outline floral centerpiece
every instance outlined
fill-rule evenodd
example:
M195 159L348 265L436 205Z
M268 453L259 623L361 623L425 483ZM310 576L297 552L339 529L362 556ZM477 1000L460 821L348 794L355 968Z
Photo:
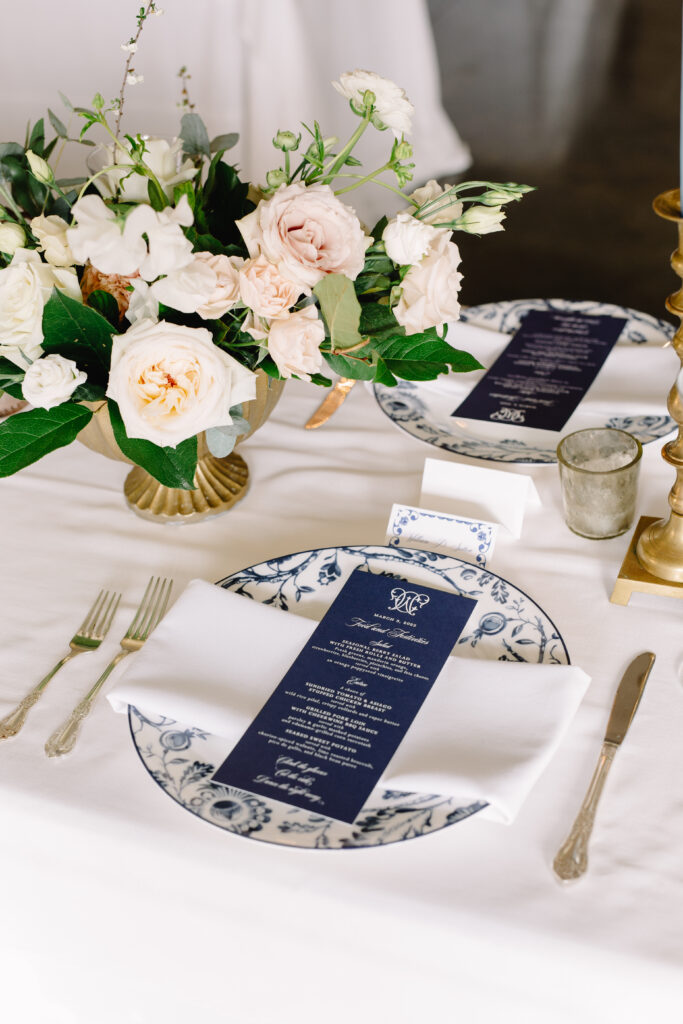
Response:
M125 44L126 66L120 97L108 103L98 94L89 107L67 107L81 128L75 140L52 110L48 112L54 137L48 142L43 118L30 129L25 143L0 144L0 388L33 406L0 423L0 475L9 475L75 439L104 402L120 452L167 487L193 489L201 433L213 455L224 458L247 427L242 407L255 398L257 375L280 380L294 377L327 387L331 374L394 385L397 379L430 380L441 374L478 368L476 358L449 345L443 326L459 316L460 255L452 233L502 231L503 206L529 191L524 185L469 182L443 187L434 180L407 194L412 174L410 131L413 107L401 88L366 70L343 74L333 84L359 119L348 141L325 136L317 123L299 133L281 130L273 140L279 162L259 188L242 179L225 155L238 139L234 134L210 139L199 115L187 108L176 141L121 134L124 87L140 80L130 65L145 18L156 10L151 2L138 13L138 33ZM367 230L348 203L349 192L373 184L400 195L400 212ZM385 164L369 173L362 171L356 147L367 129L385 130L391 139ZM69 141L89 146L82 179L59 179L55 156ZM106 142L95 145L92 131L102 133Z

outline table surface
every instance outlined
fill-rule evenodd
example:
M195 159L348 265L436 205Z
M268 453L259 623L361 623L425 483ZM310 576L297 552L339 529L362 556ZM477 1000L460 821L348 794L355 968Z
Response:
M53 665L101 585L125 593L111 635L99 651L66 665L35 708L19 736L0 745L2 908L3 1005L23 1024L233 1022L305 1024L309 1021L452 1019L456 1013L469 1022L542 1022L671 1019L683 996L683 868L683 652L680 601L637 593L626 608L608 602L629 538L590 542L573 535L563 524L556 466L493 467L533 475L543 505L528 509L521 540L499 538L491 568L526 591L548 612L565 638L572 661L592 675L592 684L562 746L511 827L473 818L415 841L359 851L305 851L255 843L219 830L185 812L157 788L134 752L126 719L99 700L71 756L56 761L43 756L43 743L113 654L150 574L171 575L179 591L193 577L215 580L251 563L310 547L383 542L392 502L417 503L424 457L454 458L399 431L379 410L369 389L359 384L332 420L315 432L302 427L323 396L320 390L292 381L271 420L240 449L250 466L251 486L244 500L221 518L185 527L150 523L128 511L121 492L127 468L74 444L0 484L3 564L0 579L2 659L1 716ZM612 769L598 814L586 878L567 888L555 881L550 864L576 813L596 761L615 686L628 661L645 648L658 656L638 713ZM637 514L665 515L673 475L654 442L645 449Z

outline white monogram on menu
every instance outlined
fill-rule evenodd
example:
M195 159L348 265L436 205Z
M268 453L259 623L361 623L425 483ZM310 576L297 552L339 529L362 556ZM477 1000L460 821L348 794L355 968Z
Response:
M501 407L498 411L491 413L490 418L493 420L506 421L516 423L523 423L525 420L525 414L524 410L516 409L511 409L507 407Z
M407 591L402 588L394 588L391 592L390 596L393 602L389 610L404 612L410 616L414 616L417 610L429 603L430 599L429 595L423 593L412 591Z

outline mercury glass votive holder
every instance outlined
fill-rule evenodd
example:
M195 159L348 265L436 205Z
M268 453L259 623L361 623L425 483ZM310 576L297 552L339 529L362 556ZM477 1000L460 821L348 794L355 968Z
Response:
M634 519L642 446L638 440L627 432L612 428L592 428L575 432L560 440L557 451L565 519L569 528L580 536L591 539L607 539L621 535L629 529Z

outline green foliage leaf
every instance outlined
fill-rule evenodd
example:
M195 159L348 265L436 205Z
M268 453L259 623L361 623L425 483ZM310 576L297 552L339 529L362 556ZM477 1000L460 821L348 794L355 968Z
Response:
M84 406L71 403L65 403L50 410L35 409L15 414L0 424L0 477L8 476L35 462L53 450L71 443L92 417L92 412Z
M5 358L0 358L0 391L6 392L15 398L19 399L23 398L22 385L25 373L25 371L9 360Z
M173 204L176 206L184 194L187 198L191 209L194 211L195 203L195 187L193 181L185 181L175 186L173 192Z
M78 367L87 373L91 383L107 383L110 364L113 328L106 318L94 309L80 303L54 288L44 308L42 322L44 338L43 345L45 352L56 352L76 361Z
M199 115L195 113L185 113L181 120L180 138L183 142L183 155L193 159L199 157L210 157L211 151L208 134L204 123Z
M65 139L68 137L67 129L63 123L52 110L48 108L48 117L51 125L58 136Z
M159 446L146 440L128 437L118 406L115 402L110 400L108 404L110 420L116 441L125 456L151 474L154 478L167 487L189 490L194 488L194 478L197 465L197 437L192 437L182 442L174 448Z
M239 133L228 133L219 135L212 139L210 143L210 147L211 153L215 153L220 152L221 154L235 146L239 140Z
M160 211L166 208L168 202L165 194L159 185L155 180L150 178L147 187L150 204L155 211Z
M358 358L354 358L341 355L332 355L328 353L323 355L326 362L333 372L341 376L362 380L373 380L375 377L375 366Z
M334 274L325 276L312 290L320 302L321 310L328 329L332 348L336 350L343 350L359 344L362 340L359 330L361 307L355 292L353 282L343 275Z
M316 374L311 374L311 383L319 386L328 387L332 387L332 380L318 373L314 373Z
M212 161L207 174L207 178L195 207L195 229L199 235L210 234L225 246L234 245L239 247L239 253L245 253L243 240L235 222L255 208L247 197L249 186L240 180L235 167L222 162L218 153Z
M107 292L97 289L90 294L87 300L87 305L95 310L106 319L113 329L118 333L120 317L118 304L114 296Z
M373 238L377 242L381 240L384 230L388 223L388 219L386 215L378 221L372 230L371 234Z
M30 134L26 148L31 150L39 156L43 155L45 142L44 119L42 118L37 121Z
M383 364L380 369L384 383L389 383L387 376L391 375L407 380L431 380L442 374L448 373L450 369L456 372L467 372L482 368L480 363L470 354L452 347L435 333L425 332L424 333L372 342L372 348Z
M361 308L360 331L363 336L394 336L398 334L404 334L404 330L398 323L389 305L384 303L366 303Z

